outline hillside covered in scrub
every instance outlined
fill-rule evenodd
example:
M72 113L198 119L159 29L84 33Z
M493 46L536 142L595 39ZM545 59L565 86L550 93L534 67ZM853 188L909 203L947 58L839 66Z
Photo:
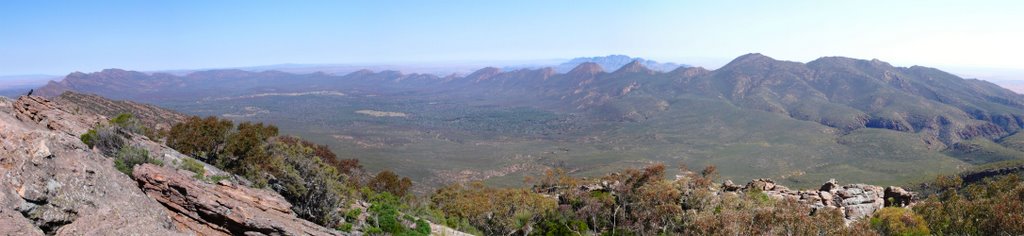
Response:
M222 117L237 122L272 122L281 132L325 145L343 159L359 158L364 166L374 171L391 170L418 183L412 188L421 192L458 182L483 181L493 186L522 187L523 177L541 175L547 168L562 168L575 177L598 177L625 167L639 168L654 163L718 166L721 176L732 179L770 178L789 186L811 188L832 178L890 185L903 185L970 168L1003 161L1024 160L1024 150L1014 143L1024 124L1024 96L985 81L963 78L937 69L921 66L899 67L883 61L826 56L809 62L785 61L754 53L742 55L714 71L698 67L652 68L646 60L606 64L620 67L605 68L607 58L586 59L554 68L509 69L483 68L467 74L445 75L362 70L340 74L318 73L296 74L277 71L212 70L183 74L151 73L114 69L90 73L73 73L36 90L39 95L76 99L83 96L61 96L66 90L155 104L192 115ZM679 174L675 168L667 169L669 175Z
M338 158L328 147L292 136L282 136L274 125L246 122L238 123L214 117L188 117L164 130L152 131L129 109L112 118L96 114L84 104L72 105L27 95L15 101L0 99L0 139L4 180L0 185L0 231L24 235L132 234L361 235L761 235L1009 235L1024 233L1024 196L1020 162L1007 162L959 175L944 176L912 188L922 190L919 194L900 187L827 182L817 188L791 189L768 179L755 179L741 186L722 179L715 165L694 172L680 165L674 178L667 175L666 165L658 164L636 169L625 169L595 178L576 178L554 167L540 177L524 179L530 188L499 188L476 182L454 183L423 194L409 192L414 182L388 171L373 173L363 169L358 160Z

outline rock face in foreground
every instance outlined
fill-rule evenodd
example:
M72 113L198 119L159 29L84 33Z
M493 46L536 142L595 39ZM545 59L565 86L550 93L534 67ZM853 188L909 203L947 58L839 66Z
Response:
M272 191L253 189L225 182L217 185L204 183L167 167L140 166L134 175L135 179L116 170L112 159L82 143L78 136L97 124L106 120L101 115L69 108L74 106L35 96L22 96L14 102L0 97L0 234L7 235L190 235L333 235L337 232L298 218L291 212L289 203ZM131 137L129 143L146 149L151 154L167 163L186 157L165 146L142 137ZM207 167L207 173L223 174L217 170Z
M45 234L68 235L178 235L185 234L174 227L162 205L146 196L129 177L115 170L111 159L90 149L71 133L89 126L80 122L94 118L73 115L61 109L55 104L39 97L23 97L14 102L0 101L0 146L0 232L12 235L40 235Z
M214 184L202 183L174 170L147 164L136 167L132 174L139 186L149 196L164 205L172 216L175 225L203 235L340 235L340 233L297 218L290 209L291 205L279 195L268 190L251 189L235 185L227 181Z
M817 190L802 190L796 191L775 183L769 179L756 179L743 186L734 185L730 180L722 184L722 189L728 192L741 193L751 191L760 191L765 194L776 199L791 199L807 205L814 209L837 209L841 211L848 222L871 216L876 211L887 206L907 207L915 201L915 194L898 187L891 186L885 188L878 186L862 184L851 184L840 186L834 179L825 183ZM891 198L891 203L885 200Z
M20 121L42 125L46 128L51 130L65 133L69 135L76 136L84 133L93 126L103 120L101 117L92 115L74 114L76 113L59 104L37 96L23 96L12 103L13 115Z

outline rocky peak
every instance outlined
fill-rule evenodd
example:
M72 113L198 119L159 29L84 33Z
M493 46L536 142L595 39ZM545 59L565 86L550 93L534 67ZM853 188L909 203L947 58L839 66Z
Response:
M623 66L619 69L612 73L638 73L653 74L653 70L651 70L646 67L638 60L635 60Z
M478 82L488 80L502 71L498 68L492 67L487 67L476 71L464 77L470 81Z
M599 64L591 62L586 62L580 64L566 74L573 77L586 76L591 76L599 74L604 72L603 68Z
M886 73L891 73L897 69L890 64L877 59L867 60L832 56L834 57L823 57L807 63L807 66L820 70L844 71L846 72L859 74L864 73L871 77L878 76L884 78Z
M668 73L685 77L694 77L706 75L710 73L710 71L701 67L680 67Z
M372 74L374 74L375 73L371 70L367 69L360 69L362 70L355 71L345 75L347 77L353 77L364 76Z
M777 60L759 53L749 53L736 58L724 66L723 65L722 69L729 68L741 68L747 66L756 65L760 67L766 66L777 61Z
M379 74L383 76L381 77L388 78L399 78L405 76L402 72L395 70L385 70L378 73Z

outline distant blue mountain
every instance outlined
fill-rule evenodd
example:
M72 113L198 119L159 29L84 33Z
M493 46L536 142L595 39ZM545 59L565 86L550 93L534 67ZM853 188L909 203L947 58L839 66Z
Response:
M614 71L631 62L638 61L645 67L652 70L664 72L670 71L680 67L691 67L687 65L672 63L662 63L637 57L631 57L624 55L608 55L610 56L596 57L585 57L575 58L567 62L562 63L555 67L555 70L560 73L564 73L570 71L577 66L583 63L590 62L598 64L606 71Z

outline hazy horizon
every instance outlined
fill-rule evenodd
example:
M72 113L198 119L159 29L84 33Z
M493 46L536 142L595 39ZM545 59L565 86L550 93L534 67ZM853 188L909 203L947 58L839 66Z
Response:
M728 59L755 51L778 59L805 62L825 55L869 59L876 58L900 65L947 66L1024 69L1024 62L1015 58L1024 52L1024 47L1005 47L1024 40L1023 3L1011 1L913 3L884 1L844 2L791 1L784 4L752 1L701 3L666 1L638 2L527 2L487 3L442 1L429 4L401 1L373 2L301 2L282 5L265 2L233 1L132 2L128 1L91 2L5 2L0 10L0 34L15 36L0 38L0 75L65 74L74 71L96 71L107 68L122 68L144 71L205 68L223 68L283 64L404 64L445 62L526 61L621 54L660 61L701 65L683 58Z

